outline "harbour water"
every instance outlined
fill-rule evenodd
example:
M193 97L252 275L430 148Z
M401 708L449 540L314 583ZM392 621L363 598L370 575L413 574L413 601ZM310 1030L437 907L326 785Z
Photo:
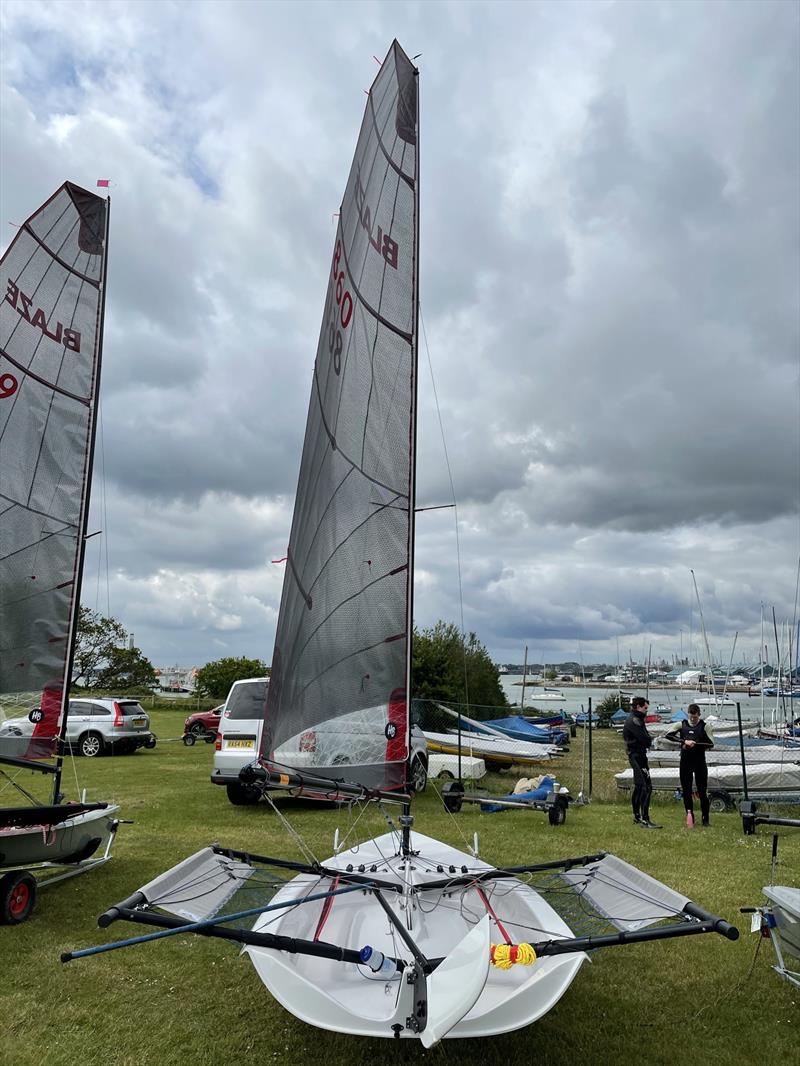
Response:
M572 714L588 710L588 701L591 696L593 708L611 693L617 693L617 687L612 685L587 687L567 685L560 685L555 682L548 682L548 687L562 693L564 701L536 700L537 694L543 693L540 685L525 687L524 710L534 708L542 713L551 714L562 712ZM757 720L767 725L784 720L783 701L774 697L749 696L745 693L729 693L726 697L740 704L743 720ZM650 687L648 697L653 708L663 706L672 710L685 709L689 703L708 694L693 689ZM510 704L519 706L522 696L521 675L505 674L500 677L501 685ZM703 714L735 721L737 712L735 706L703 706ZM636 695L646 695L645 688L625 685L622 691ZM800 714L800 701L792 701L793 716ZM786 700L786 714L790 713L789 701Z

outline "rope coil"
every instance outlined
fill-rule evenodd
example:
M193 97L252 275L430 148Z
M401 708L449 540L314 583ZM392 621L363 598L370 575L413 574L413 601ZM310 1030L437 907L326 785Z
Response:
M521 943L517 945L511 944L491 944L490 949L491 964L500 969L510 969L514 964L531 965L535 962L537 957L535 951L529 943Z

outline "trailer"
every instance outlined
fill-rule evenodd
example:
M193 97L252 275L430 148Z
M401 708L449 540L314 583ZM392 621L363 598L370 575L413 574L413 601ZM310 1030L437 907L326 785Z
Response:
M552 779L547 779L552 783L535 791L503 796L496 796L487 792L467 793L462 783L458 781L448 782L442 791L442 798L445 809L452 814L458 813L464 803L479 805L480 809L488 814L508 810L533 810L547 813L550 825L561 825L566 821L567 811L571 797L567 789L560 789Z
M708 789L711 810L716 813L735 810L740 799L747 799L767 802L791 804L800 803L800 763L796 762L784 763L758 763L746 764L746 782L741 766L708 766ZM653 792L670 792L680 796L679 767L656 767L649 771ZM633 770L629 769L615 774L617 788L624 791L631 791L633 787Z

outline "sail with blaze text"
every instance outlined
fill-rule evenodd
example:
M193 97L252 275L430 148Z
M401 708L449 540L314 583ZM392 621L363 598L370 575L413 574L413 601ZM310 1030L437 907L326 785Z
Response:
M316 359L273 660L261 754L266 765L321 772L334 767L333 775L371 787L398 788L404 785L408 752L407 692L410 671L411 557L413 547L414 449L417 334L417 235L418 229L417 70L395 41L371 88L338 220Z
M0 305L0 762L47 760L54 757L64 712L79 596L99 374L106 264L108 201L68 181L20 227L2 260L2 301ZM28 717L34 728L21 731L3 728L3 721Z

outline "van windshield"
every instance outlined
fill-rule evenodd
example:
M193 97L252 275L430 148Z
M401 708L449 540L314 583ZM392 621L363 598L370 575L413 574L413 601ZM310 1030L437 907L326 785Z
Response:
M243 720L248 719L260 721L264 719L268 681L256 681L247 683L237 684L231 689L226 705L226 718L233 720Z

